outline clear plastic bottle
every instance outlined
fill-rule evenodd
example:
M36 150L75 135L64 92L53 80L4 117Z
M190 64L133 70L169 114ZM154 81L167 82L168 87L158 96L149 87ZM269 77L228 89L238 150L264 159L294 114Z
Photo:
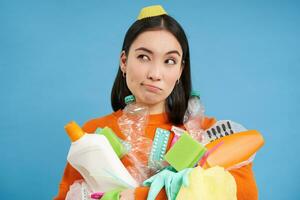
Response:
M151 172L148 166L148 161L152 145L151 139L145 137L145 130L148 120L149 111L147 106L145 106L136 102L134 97L135 96L131 95L126 97L125 98L126 107L123 110L123 114L118 120L118 124L121 131L126 137L125 142L129 143L130 149L127 155L127 159L129 159L130 164L127 168L130 173L140 185L143 181L150 177Z
M201 124L204 118L204 107L200 100L200 94L196 91L192 91L188 102L188 106L184 116L184 118L183 122L185 127L191 136L196 140L202 143L204 130L201 128Z
M146 125L148 120L148 116L149 112L147 107L138 103L136 103L134 95L130 95L125 97L125 101L126 105L124 109L123 110L123 115L118 119L118 123L120 128L122 132L127 138L128 141L136 139L140 136L144 136L145 128Z

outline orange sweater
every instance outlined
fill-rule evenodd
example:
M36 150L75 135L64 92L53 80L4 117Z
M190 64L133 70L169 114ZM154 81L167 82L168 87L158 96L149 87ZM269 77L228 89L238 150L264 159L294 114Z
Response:
M258 199L257 189L252 168L252 164L237 169L229 171L234 177L236 181L237 185L237 194L238 200L254 200ZM93 133L98 127L103 127L107 126L111 128L121 139L125 139L118 126L117 119L122 115L122 111L120 110L118 111L106 116L88 121L82 128L85 132L89 133ZM69 189L69 186L71 186L75 180L83 179L79 172L74 169L68 162L64 171L64 172L59 188L59 192L57 196L53 200L64 200ZM153 139L155 135L156 128L160 128L170 130L172 126L172 124L168 122L167 115L165 114L158 114L154 115L150 115L149 118L148 124L146 128L146 137ZM135 191L135 199L140 200L146 200L149 189L148 187L138 187ZM207 129L217 121L213 118L206 118L201 125L203 129ZM156 199L159 200L167 200L167 197L164 188L159 194ZM126 166L129 164L126 160L126 155L122 160L123 164ZM168 146L172 140L174 135L171 133Z

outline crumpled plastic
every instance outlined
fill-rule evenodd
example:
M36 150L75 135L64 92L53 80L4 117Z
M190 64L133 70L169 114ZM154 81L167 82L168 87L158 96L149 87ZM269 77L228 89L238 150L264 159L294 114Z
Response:
M93 200L90 196L90 195L92 192L91 188L88 186L84 180L76 180L70 187L70 188L66 196L65 200Z
M148 158L149 158L152 146L152 140L145 136L145 130L148 120L149 111L148 107L134 102L126 105L126 106L123 110L123 114L118 120L118 124L121 131L124 135L126 137L124 141L127 143L130 148L126 155L127 159L130 164L126 167L128 171L138 184L141 185L143 181L150 177L153 173L148 165Z
M183 184L177 196L176 200L185 200L189 199L206 200L237 200L237 189L235 180L233 176L227 171L221 167L217 166L205 170L201 167L197 167L192 170L189 175L189 184L186 188Z

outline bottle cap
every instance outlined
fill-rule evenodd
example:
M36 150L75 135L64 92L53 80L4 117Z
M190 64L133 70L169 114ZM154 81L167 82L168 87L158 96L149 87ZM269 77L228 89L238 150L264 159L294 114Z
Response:
M167 15L167 13L161 5L152 5L154 6L150 6L142 8L140 12L138 17L136 18L139 20L146 18L158 16L163 15Z
M135 97L133 95L129 95L125 97L125 104L127 104L135 101Z
M66 125L65 128L65 129L71 140L73 142L77 141L79 139L85 134L81 128L76 122L72 121Z
M200 98L200 93L197 91L193 90L193 92L192 90L190 95L191 97L195 96Z

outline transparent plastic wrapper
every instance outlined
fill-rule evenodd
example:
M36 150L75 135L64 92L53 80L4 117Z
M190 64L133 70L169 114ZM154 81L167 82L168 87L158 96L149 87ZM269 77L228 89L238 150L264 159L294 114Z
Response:
M249 164L252 163L255 158L256 154L257 153L254 154L247 160L239 163L226 169L227 170L232 170L240 168Z
M94 200L91 197L92 190L91 189L86 183L84 180L77 180L71 185L69 190L66 196L65 200Z
M119 118L118 123L119 127L121 131L126 137L125 142L129 143L130 149L126 156L130 160L130 165L128 165L127 169L137 182L141 185L143 181L150 177L152 173L150 167L148 167L148 160L152 146L152 142L149 138L145 137L145 128L147 124L149 112L147 107L142 105L135 102L134 96L130 95L125 98L126 106L123 110L123 115Z
M184 116L184 118L183 122L185 127L193 139L197 140L197 141L202 143L204 130L201 128L201 124L204 118L204 107L200 100L200 95L196 91L192 91L188 102L188 106Z

